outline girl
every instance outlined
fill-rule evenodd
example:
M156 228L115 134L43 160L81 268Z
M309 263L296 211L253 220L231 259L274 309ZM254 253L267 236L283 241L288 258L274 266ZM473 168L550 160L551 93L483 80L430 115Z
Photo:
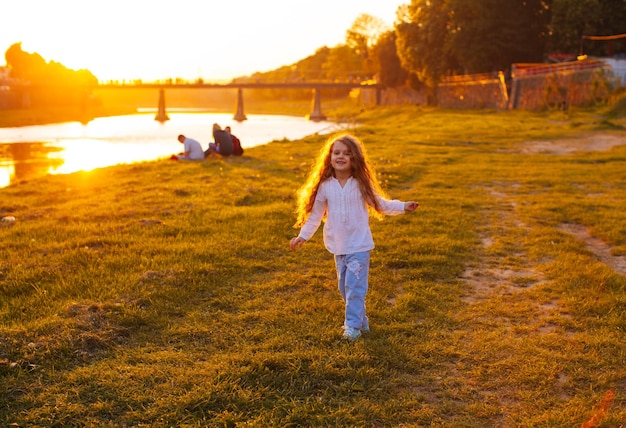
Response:
M334 255L340 293L345 304L344 338L352 342L361 336L361 332L369 332L369 326L365 305L365 299L368 286L368 275L370 260L370 252L374 247L369 221L370 212L380 219L384 215L394 215L413 211L418 207L418 203L413 201L405 202L387 199L379 185L374 172L368 163L362 143L356 138L350 135L343 134L329 139L323 148L304 186L299 190L297 227L301 227L300 234L289 242L291 250L298 249L313 236L324 218L323 238L327 250Z

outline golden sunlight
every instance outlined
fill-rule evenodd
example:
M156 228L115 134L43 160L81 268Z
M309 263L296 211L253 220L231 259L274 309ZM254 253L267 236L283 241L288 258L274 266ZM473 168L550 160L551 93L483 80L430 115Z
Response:
M333 46L345 42L345 33L359 14L364 13L381 18L389 24L393 22L396 9L406 0L318 0L312 8L302 8L299 3L287 0L270 0L263 2L248 2L238 1L201 3L191 0L181 0L171 5L147 0L95 2L80 0L37 1L36 13L30 1L13 1L3 7L2 16L12 18L1 21L0 49L6 49L14 43L21 42L24 51L38 53L47 61L56 61L73 70L87 69L102 81L115 80L138 80L148 81L172 78L215 80L230 79L291 64L312 54L322 46Z
M97 140L79 139L66 146L64 150L50 155L52 157L61 159L64 162L59 166L50 166L50 174L63 174L81 171L90 171L96 168L105 166L110 164L111 159L107 157L107 152L103 143Z
M11 183L11 179L14 174L14 167L11 165L0 165L0 188L6 187Z
M51 166L49 170L49 174L65 174L80 171L90 171L94 169L122 163L131 163L144 161L146 157L146 150L145 145L139 144L121 144L117 146L104 141L92 139L78 139L65 144L64 150L49 154L50 158L58 159L63 162L58 166ZM124 162L119 161L124 158Z

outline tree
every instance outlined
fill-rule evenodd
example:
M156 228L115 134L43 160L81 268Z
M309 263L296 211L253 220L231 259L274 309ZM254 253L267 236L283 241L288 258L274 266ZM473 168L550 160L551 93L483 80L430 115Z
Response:
M297 62L296 67L300 76L300 79L305 80L324 80L326 77L323 66L328 59L331 49L325 46L316 50L315 54Z
M625 33L626 29L624 25L626 21L626 2L622 0L554 0L552 7L552 15L549 27L550 31L548 48L550 52L579 54L586 53L592 55L611 55L615 52L626 52L626 39L607 41L585 41L582 36L610 36Z
M445 0L413 0L409 6L403 18L396 26L397 37L396 41L397 51L402 67L411 72L416 74L420 81L424 82L431 88L435 88L443 75L449 72L453 67L454 57L447 51L446 40L446 35L450 26L450 17Z
M337 47L331 48L326 61L322 67L327 78L335 80L350 80L356 78L362 79L367 77L367 73L363 66L363 58L352 48L347 45L338 45Z
M600 13L600 21L598 25L596 35L602 35L609 36L618 35L626 33L626 1L622 0L601 0L600 3L601 8ZM596 43L595 48L599 49L601 55L613 56L616 53L626 54L626 38L621 38L615 40L607 41L604 45Z
M55 61L46 62L38 53L28 53L22 50L21 42L12 45L5 53L5 57L6 63L10 70L11 77L33 85L44 85L49 86L53 85L74 86L95 86L98 82L97 78L88 70L72 70Z
M436 87L443 76L464 73L474 73L506 70L513 62L535 62L543 59L550 15L550 0L412 0L404 17L396 27L398 54L404 68L417 74L418 78L432 88Z
M380 36L384 33L389 30L388 26L379 18L366 14L360 14L355 20L350 28L346 33L346 45L353 50L355 54L361 58L363 63L362 67L366 75L374 75L376 66L371 54L371 50L376 44Z
M350 28L346 33L346 45L354 49L357 54L362 55L366 55L369 48L375 45L379 37L387 31L389 31L388 26L379 18L366 14L360 14L355 20Z
M592 23L598 21L600 10L598 0L556 0L553 4L552 13L552 17L550 25L550 34L549 49L554 53L565 53L580 54L582 36L594 31Z
M505 0L475 0L471 2L464 0L449 0L448 7L452 17L447 39L449 50L455 57L463 73L480 73L508 69L513 62L542 62L547 36L547 27L549 23L549 5L543 0Z
M403 86L406 82L409 74L402 66L396 50L396 33L393 31L388 31L380 36L377 43L371 50L376 68L376 74L378 74L380 83L386 86L391 87Z
M33 106L40 106L81 105L85 103L90 89L98 83L97 78L87 70L72 70L55 61L46 62L38 53L28 53L23 51L20 43L14 43L5 53L6 64L9 68L11 77L24 86L19 90L31 100Z
M23 51L21 45L21 41L10 46L5 53L5 60L12 78L28 82L39 82L46 79L46 62L38 53L30 54Z

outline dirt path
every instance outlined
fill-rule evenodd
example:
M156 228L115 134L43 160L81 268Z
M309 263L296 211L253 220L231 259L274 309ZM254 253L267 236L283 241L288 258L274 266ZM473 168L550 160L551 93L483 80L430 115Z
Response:
M505 257L487 256L476 266L469 266L461 277L472 286L472 292L462 299L470 304L489 299L496 294L503 295L536 285L544 280L541 272L532 265L527 265L522 269L511 266ZM516 148L519 152L527 154L549 154L563 156L579 152L607 151L617 146L626 145L626 133L598 133L585 133L579 137L546 141L527 141L520 144ZM562 224L558 229L580 240L582 244L600 260L618 273L626 274L626 258L612 255L610 246L603 241L592 236L588 227L576 224ZM511 228L522 228L526 226L516 217L515 189L513 185L509 191L487 189L495 201L494 212L486 213L484 217L496 216L495 223L501 224L499 233L506 233ZM483 251L486 255L497 238L489 224L485 224L481 236ZM514 256L524 256L521 248Z
M530 154L543 153L558 155L566 155L583 151L591 152L596 151L606 151L621 145L626 145L626 133L619 134L599 133L587 133L575 138L540 141L527 141L520 144L518 148L521 153L526 153Z
M497 366L500 362L525 351L524 343L566 340L576 333L567 327L570 314L558 298L542 301L532 292L533 288L546 283L540 264L545 261L530 258L522 238L529 227L520 219L517 195L519 186L514 183L494 183L493 187L482 188L491 198L481 217L484 221L479 227L481 247L477 252L481 255L473 265L467 266L460 279L467 285L465 294L460 299L467 304L467 310L459 315L459 320L465 327L458 340L475 355L480 355L481 351L474 343L485 343L483 337L494 337L490 350L477 365L481 367ZM517 145L515 152L529 154L552 154L556 156L564 156L583 151L606 151L621 145L626 145L626 133L618 135L613 134L593 133L578 138L549 141L528 141ZM574 238L600 261L618 273L626 275L626 258L613 255L607 243L592 235L589 227L579 224L562 224L557 226L560 231ZM488 386L477 388L475 393L486 399L496 400L501 410L503 425L508 413L516 414L523 406L515 387L500 379L494 381L493 388L499 391L497 397L488 395ZM567 372L559 372L554 375L555 389L564 401L570 398L567 392L571 377ZM480 379L468 379L468 384L480 384ZM499 347L500 343L505 343L511 347Z

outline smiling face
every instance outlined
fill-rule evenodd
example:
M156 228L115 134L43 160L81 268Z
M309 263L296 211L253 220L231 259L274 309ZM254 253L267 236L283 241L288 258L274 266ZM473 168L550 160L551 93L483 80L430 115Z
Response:
M341 141L335 141L331 153L331 165L335 172L335 177L348 177L352 175L352 152L348 146Z

